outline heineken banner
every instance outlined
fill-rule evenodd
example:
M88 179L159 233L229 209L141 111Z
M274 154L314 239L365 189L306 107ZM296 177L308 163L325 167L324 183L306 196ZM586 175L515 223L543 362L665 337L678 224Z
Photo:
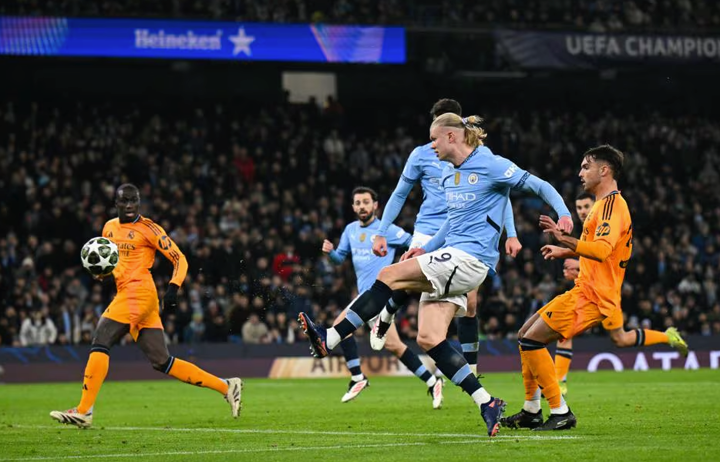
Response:
M625 67L640 65L667 65L708 63L713 64L720 64L720 36L683 36L631 35L565 32L531 32L507 30L496 30L495 36L498 52L520 67L531 69L595 69Z

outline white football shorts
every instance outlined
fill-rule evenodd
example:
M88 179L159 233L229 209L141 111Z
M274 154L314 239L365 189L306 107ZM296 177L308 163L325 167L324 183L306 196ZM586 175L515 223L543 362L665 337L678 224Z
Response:
M446 247L435 251L421 255L417 259L423 273L433 286L433 292L421 294L420 302L429 301L445 301L455 304L458 308L455 316L464 316L467 311L467 293L474 290L484 282L489 270L487 266L471 255L461 250L451 247Z

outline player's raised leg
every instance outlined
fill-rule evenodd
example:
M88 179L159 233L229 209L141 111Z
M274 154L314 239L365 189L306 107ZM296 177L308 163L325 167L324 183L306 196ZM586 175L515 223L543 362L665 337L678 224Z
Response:
M626 332L623 328L612 329L608 331L611 339L616 346L622 348L647 346L659 344L668 344L682 354L685 358L688 354L688 345L679 333L676 328L670 327L664 332L647 329L634 329Z
M99 322L92 342L90 354L85 369L80 403L74 408L64 411L51 411L50 416L61 423L74 425L84 428L91 426L93 418L93 408L98 394L107 375L109 367L109 360L110 348L118 342L123 336L129 332L129 325L118 322L103 316Z
M444 398L443 394L444 382L442 378L436 378L423 364L419 357L405 344L400 339L396 326L392 324L389 329L386 336L387 340L385 348L394 355L411 371L428 386L428 395L431 396L433 409L441 409Z
M380 271L377 279L370 289L362 293L347 309L345 318L341 322L329 329L314 324L306 313L300 313L298 320L307 336L314 356L323 358L345 338L350 335L361 326L377 316L391 297L393 290L408 290L416 292L432 291L433 287L423 273L415 258L387 266Z
M140 331L137 341L138 345L151 363L153 368L186 383L201 387L209 388L222 394L231 407L231 415L237 419L241 409L243 384L241 379L235 378L224 380L217 377L188 362L170 355L165 342L162 329L152 328L145 328Z

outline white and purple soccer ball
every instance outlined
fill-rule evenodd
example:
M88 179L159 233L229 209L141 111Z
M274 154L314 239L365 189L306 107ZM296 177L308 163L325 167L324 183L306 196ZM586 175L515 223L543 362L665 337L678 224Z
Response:
M116 244L107 238L103 237L97 237L88 241L83 247L81 251L81 259L83 267L93 276L106 276L112 273L119 261L119 253Z

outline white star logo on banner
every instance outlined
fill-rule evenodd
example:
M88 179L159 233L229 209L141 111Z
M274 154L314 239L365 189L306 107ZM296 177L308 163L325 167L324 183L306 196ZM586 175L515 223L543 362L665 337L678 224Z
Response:
M241 52L248 56L252 55L250 44L255 41L255 37L246 35L243 27L239 27L237 35L228 37L229 39L234 45L233 55L237 55Z

